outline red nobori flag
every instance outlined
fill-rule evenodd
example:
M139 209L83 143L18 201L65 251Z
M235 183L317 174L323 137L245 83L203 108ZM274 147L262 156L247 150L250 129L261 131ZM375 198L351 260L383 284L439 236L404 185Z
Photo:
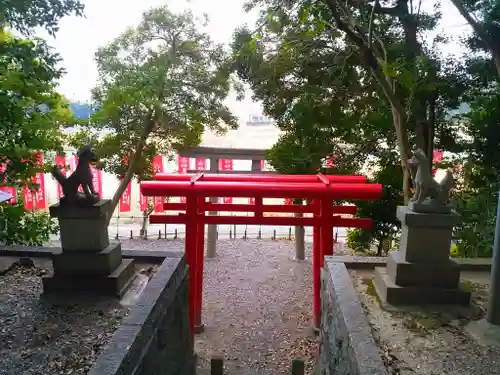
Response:
M443 160L443 152L438 150L433 150L433 163L437 163ZM431 173L432 171L432 176L435 176L437 169L437 168L432 167Z
M195 169L199 171L203 171L206 170L206 159L204 158L196 158L195 161Z
M179 155L178 156L178 173L181 174L185 174L187 173L189 169L190 159L189 157L183 157ZM186 203L186 197L182 197L181 195L180 199L181 203Z
M119 207L119 212L130 212L131 210L131 183L129 182L125 190L121 196L120 198Z
M102 171L91 165L92 181L94 189L99 195L101 198L102 196Z
M28 187L24 186L23 189L23 194L24 206L26 210L42 209L46 209L45 184L44 173L38 173L34 176L32 181L38 185L38 187L32 191ZM38 167L42 167L43 163L43 158L42 153L37 153L35 157L37 158L37 163Z
M187 173L189 169L190 159L189 157L183 157L179 155L178 156L178 173L183 174Z
M162 155L158 155L153 158L152 163L153 172L154 174L163 172L164 165L163 164L163 157ZM157 212L163 212L164 210L163 205L164 201L164 197L154 197L154 211Z
M55 159L56 165L56 166L61 167L60 170L62 174L66 176L67 172L66 171L65 165L66 167L66 159L65 157L60 155L56 155L56 161ZM63 195L61 184L57 183L57 197L60 199Z
M140 210L143 211L147 210L148 208L148 197L145 196L140 193Z
M228 171L233 170L233 160L229 159L219 159L219 163L218 167L220 171ZM223 197L222 200L222 202L228 204L232 204L232 197Z
M119 207L119 212L130 212L131 210L131 182L129 182L123 193L120 198ZM126 155L123 160L124 165L128 167L128 158ZM122 179L121 178L120 183L124 180Z

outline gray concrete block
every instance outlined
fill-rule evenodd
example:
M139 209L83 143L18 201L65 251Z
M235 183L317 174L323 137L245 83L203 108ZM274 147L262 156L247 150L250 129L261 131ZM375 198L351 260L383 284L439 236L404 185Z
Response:
M410 227L403 224L401 231L400 245L399 249L405 256L405 260L409 262L443 262L449 259L450 248L452 236L452 228L416 227Z
M50 206L49 210L51 217L62 218L80 218L93 219L108 215L107 214L111 208L111 199L102 199L94 205L84 207L76 206L78 207L70 206L58 203Z
M320 348L320 369L322 374L329 375L387 375L387 371L381 358L379 349L375 342L368 320L364 313L350 276L344 264L331 262L326 262L322 272L321 325L320 332L322 344Z
M135 271L133 260L125 259L121 263L111 274L104 276L90 275L64 275L52 274L42 278L44 293L48 294L61 293L70 293L68 294L82 293L122 297L131 281Z
M449 214L451 211L451 207L447 205L432 205L423 203L419 204L415 202L408 202L408 207L411 211L419 213L445 214Z
M460 268L453 260L449 259L443 262L425 262L427 263L407 262L404 254L400 251L391 251L388 256L387 267L387 273L391 279L396 285L403 286L437 287L446 288L458 288L460 277Z
M378 295L382 302L395 306L410 305L456 305L469 306L471 301L471 293L457 288L450 289L431 287L422 287L400 286L395 284L391 279L384 268L375 268L375 276L373 282Z
M450 229L460 223L460 216L456 212L452 210L449 214L429 213L424 213L414 212L406 206L398 206L396 215L402 224L411 227L441 228L448 228Z
M55 275L95 275L99 276L111 274L122 262L121 244L117 241L113 241L103 250L99 252L64 252L59 254L55 254L52 259L54 271Z
M61 245L63 252L79 252L83 251L92 252L99 252L106 248L109 244L109 237L106 217L102 216L95 218L71 218L61 217L58 219L60 228L60 235Z
M171 260L167 258L143 291L143 297L124 320L87 375L155 375L159 374L168 375L195 375L195 362L193 338L189 325L188 278L185 259L177 259Z

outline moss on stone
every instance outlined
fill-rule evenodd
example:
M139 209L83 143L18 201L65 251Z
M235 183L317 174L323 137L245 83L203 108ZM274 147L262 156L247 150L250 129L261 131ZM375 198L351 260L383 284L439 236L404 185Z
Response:
M362 282L366 287L365 293L374 298L375 298L379 305L381 304L381 301L377 293L375 286L373 282L373 279L369 278L364 278L363 277Z

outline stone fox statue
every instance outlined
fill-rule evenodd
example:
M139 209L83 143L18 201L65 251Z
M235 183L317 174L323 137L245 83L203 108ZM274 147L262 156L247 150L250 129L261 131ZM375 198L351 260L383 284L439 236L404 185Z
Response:
M60 204L65 204L83 206L95 204L100 200L100 196L94 189L92 181L93 180L90 163L99 161L91 146L86 146L78 151L78 161L76 169L70 176L66 177L57 166L54 166L51 171L52 176L56 179L61 186L63 192L63 196L60 200ZM81 184L84 193L78 192L78 189Z
M422 150L418 149L414 153L413 157L407 161L409 165L414 171L416 169L414 185L415 191L412 201L418 204L424 203L424 199L428 198L432 199L427 203L442 205L447 204L449 193L454 184L453 174L447 170L446 176L438 183L433 177L429 168L429 162L427 156Z

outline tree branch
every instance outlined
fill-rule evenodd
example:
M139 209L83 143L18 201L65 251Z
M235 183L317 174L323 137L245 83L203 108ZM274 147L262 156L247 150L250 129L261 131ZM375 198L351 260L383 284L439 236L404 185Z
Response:
M331 12L332 17L336 24L337 28L344 32L348 38L352 42L359 48L359 54L366 65L381 88L391 105L393 114L393 123L398 141L398 146L400 153L402 164L406 166L410 151L406 129L406 117L405 108L397 97L392 86L392 80L384 74L375 54L373 48L369 48L361 36L352 30L346 22L342 20L337 10L335 0L323 0L325 4Z
M498 75L500 76L500 49L495 46L491 40L488 35L482 27L473 17L465 7L461 1L462 0L450 0L452 2L459 12L465 19L473 29L473 30L477 35L485 44L491 53L494 62L497 70Z

